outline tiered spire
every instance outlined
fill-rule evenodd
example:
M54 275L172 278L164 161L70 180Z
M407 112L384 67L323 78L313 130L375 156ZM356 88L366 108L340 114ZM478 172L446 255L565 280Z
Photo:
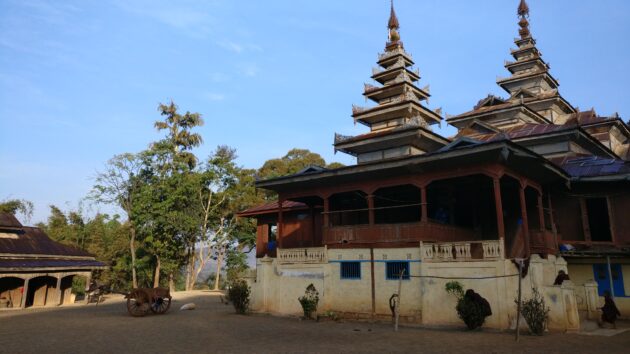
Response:
M404 49L399 32L400 25L392 1L388 23L388 41L385 46L385 52L379 55L377 63L379 67L372 69L372 77L379 85L365 84L364 96L378 105L369 108L354 106L352 111L355 121L370 127L372 133L361 136L353 137L336 136L335 143L336 149L359 157L359 163L367 161L366 156L375 156L381 154L382 158L387 155L384 151L392 151L392 149L404 150L406 155L421 153L443 146L441 137L437 138L430 131L429 125L439 123L442 119L439 113L424 106L421 102L429 99L428 85L425 89L418 88L415 83L420 79L420 71L412 69L414 63L411 57ZM441 142L427 141L422 135L417 133L419 129L432 136L429 140L436 139ZM367 136L372 137L377 131L380 138L376 141L372 138L369 143L364 141ZM396 138L403 130L409 133L403 140ZM370 158L371 162L377 158Z
M500 129L504 129L524 123L544 124L549 123L562 124L575 109L558 93L559 82L549 73L549 65L542 59L542 55L536 46L536 41L533 37L530 30L530 8L525 0L520 0L517 10L519 31L519 38L515 38L516 49L510 50L515 61L506 61L505 68L510 72L511 76L497 80L497 84L511 95L507 99L491 96L483 99L474 107L472 111L448 118L447 121L460 129L466 129L472 125L481 122L488 124Z
M517 12L520 19L518 23L520 38L515 39L515 44L519 47L510 52L516 61L506 63L505 67L512 73L511 77L498 80L498 84L512 95L525 90L533 94L539 94L557 90L559 84L556 79L549 74L549 65L542 59L541 54L537 48L535 39L531 35L529 19L530 11L528 4L525 0L521 0Z

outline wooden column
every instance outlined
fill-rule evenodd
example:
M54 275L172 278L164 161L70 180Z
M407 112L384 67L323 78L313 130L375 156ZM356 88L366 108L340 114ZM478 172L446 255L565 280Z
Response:
M279 199L278 204L278 215L277 236L277 248L282 248L282 243L284 225L282 224L284 223L283 206L284 200Z
M428 222L428 215L427 194L427 189L424 185L421 189L421 222L426 223Z
M56 291L57 296L56 301L55 300L57 306L60 305L61 305L62 295L61 285L61 281L63 277L63 274L59 274L57 278Z
M20 308L24 309L26 306L26 300L28 296L29 283L30 279L31 278L26 278L24 281L23 291L22 294Z
M496 176L493 180L495 203L497 222L498 233L499 239L505 239L505 231L503 215L502 200L501 194L500 179Z
M374 225L375 224L375 220L374 201L374 197L372 194L368 194L370 195L367 195L368 207L369 219L369 223L370 225Z
M520 202L522 218L523 233L525 237L525 245L527 253L526 254L528 257L530 254L530 239L528 223L527 207L526 203L525 194L525 187L522 183L519 189Z
M539 191L538 193L538 208L540 224L540 230L543 231L546 229L545 224L544 212L543 207L543 202L542 195Z
M90 272L85 274L86 279L85 290L85 294L84 303L87 304L89 303L88 291L90 287L92 279L92 273Z
M326 228L330 226L329 211L329 199L328 197L324 197L323 200L324 204L323 221L324 227Z

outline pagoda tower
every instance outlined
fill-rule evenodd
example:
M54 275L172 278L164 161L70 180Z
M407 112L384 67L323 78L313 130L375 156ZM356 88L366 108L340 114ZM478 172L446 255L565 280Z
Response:
M377 104L372 107L360 107L353 104L352 113L353 120L370 128L370 133L357 136L346 136L335 134L335 150L356 156L359 164L387 159L420 154L437 150L450 142L432 131L430 126L441 122L442 118L439 112L430 109L421 103L430 97L427 87L422 89L414 84L420 80L420 71L412 68L414 63L410 54L405 51L399 32L400 27L392 1L388 26L388 39L383 53L379 54L377 63L379 67L373 69L371 78L378 84L365 84L363 96Z
M456 116L447 118L448 123L453 125L460 129L464 129L476 124L480 128L485 125L486 129L489 125L499 130L522 124L564 124L569 117L576 111L569 102L560 95L558 90L559 82L549 73L550 66L543 60L542 56L531 33L529 20L530 10L525 0L520 0L517 12L519 20L519 37L514 40L517 48L510 51L514 61L506 61L505 67L510 73L510 77L497 79L497 84L505 90L511 96L506 99L491 95L479 101L472 111Z

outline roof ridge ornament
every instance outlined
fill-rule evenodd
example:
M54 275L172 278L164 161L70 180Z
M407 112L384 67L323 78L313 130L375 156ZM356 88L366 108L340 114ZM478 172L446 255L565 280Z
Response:
M388 22L388 45L396 43L400 41L400 36L398 32L399 28L400 28L398 20L394 9L393 0L391 0L390 15Z
M531 33L529 27L529 21L527 20L529 17L529 7L525 0L521 0L518 8L517 13L520 18L520 20L518 23L520 27L519 33L522 40L526 39L531 38Z

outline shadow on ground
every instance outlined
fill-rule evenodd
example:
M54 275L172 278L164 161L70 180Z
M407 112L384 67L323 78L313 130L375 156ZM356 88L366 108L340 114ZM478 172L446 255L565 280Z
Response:
M319 322L259 315L243 316L234 314L233 307L222 304L217 293L200 291L175 294L171 308L166 315L149 315L139 318L128 316L122 296L109 296L103 304L0 312L0 352L13 353L144 353L148 352L169 353L285 353L307 352L318 353L358 352L362 353L425 352L437 353L468 352L493 353L519 352L572 353L625 353L630 343L630 333L626 332L612 337L598 337L569 334L550 334L543 337L522 336L520 343L515 343L512 333L454 330L434 330L403 327L397 334L386 324ZM178 307L193 301L198 308L191 311L180 311Z

